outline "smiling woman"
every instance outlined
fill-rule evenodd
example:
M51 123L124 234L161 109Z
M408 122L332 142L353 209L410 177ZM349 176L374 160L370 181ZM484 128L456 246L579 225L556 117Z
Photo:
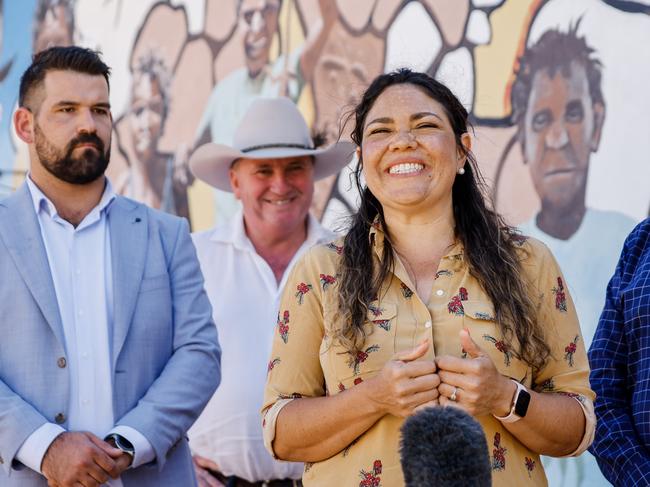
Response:
M493 447L491 458L494 485L547 484L538 455L577 455L588 447L594 434L593 392L589 389L587 360L575 312L560 270L549 251L540 243L517 234L486 204L482 179L472 153L466 110L448 88L426 75L404 69L375 78L353 113L355 120L352 138L357 145L358 165L355 178L362 197L360 207L345 238L313 250L298 263L288 283L280 307L281 316L270 361L264 411L266 447L280 459L308 462L303 479L305 485L355 485L361 475L361 485L405 485L398 456L401 421L419 409L454 404L476 417ZM473 479L459 478L459 485L471 484Z

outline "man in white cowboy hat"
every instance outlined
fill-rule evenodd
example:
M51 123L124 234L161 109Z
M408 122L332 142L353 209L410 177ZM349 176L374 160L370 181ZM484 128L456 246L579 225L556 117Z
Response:
M302 473L302 464L275 461L264 448L259 413L262 403L267 366L278 309L278 302L290 270L300 255L312 245L329 241L334 236L322 227L308 212L313 195L314 181L336 173L348 162L353 151L352 143L339 142L325 149L314 149L306 123L295 105L287 98L260 99L253 102L235 132L233 147L212 143L200 147L190 159L190 167L195 176L216 188L232 192L242 203L242 210L227 223L205 232L195 234L194 239L222 346L222 379L221 386L189 433L200 486L233 486L266 485L275 487L297 485Z

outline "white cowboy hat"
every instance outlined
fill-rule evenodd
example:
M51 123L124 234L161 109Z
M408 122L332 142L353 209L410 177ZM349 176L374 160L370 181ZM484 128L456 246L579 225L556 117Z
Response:
M232 192L229 176L229 171L233 163L239 158L260 159L314 156L314 181L337 173L350 161L354 151L354 143L341 141L322 149L315 149L306 122L293 102L286 98L259 98L253 101L237 128L234 135L232 147L223 144L209 143L201 146L190 156L189 165L192 173L198 178L218 189Z

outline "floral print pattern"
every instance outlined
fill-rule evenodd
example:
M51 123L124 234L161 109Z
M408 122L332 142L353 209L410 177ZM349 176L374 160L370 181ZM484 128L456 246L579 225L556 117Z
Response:
M331 242L326 245L326 247L329 249L335 252L337 254L342 256L343 246L339 246L334 243L335 242Z
M466 301L468 298L468 293L465 287L460 287L457 295L453 296L451 300L448 304L448 309L449 313L458 316L464 316L464 309L461 301Z
M534 460L526 456L525 457L525 466L528 472L528 476L532 478L531 473L535 467L536 463Z
M403 283L400 283L400 287L402 294L403 295L405 299L409 299L413 297L414 292L407 286Z
M336 282L336 278L333 276L321 273L320 272L319 278L320 276L320 280L321 286L323 291L326 291L328 287L332 285Z
M574 355L577 350L577 343L579 339L579 335L576 335L573 341L568 344L565 348L565 353L564 358L568 363L570 367L574 367Z
M498 431L494 436L494 444L492 464L492 469L496 471L500 471L505 470L506 466L506 459L505 454L507 453L507 449L501 445L501 436Z
M370 312L374 317L378 317L382 315L384 309L380 307L373 304L369 304L368 309Z
M367 360L370 353L377 351L380 349L379 345L374 344L363 350L358 351L354 356L349 358L348 363L349 367L353 368L354 375L358 375L360 372L360 365Z
M284 343L287 344L288 342L289 324L288 326L289 320L289 310L285 310L281 319L278 313L277 325L279 334Z
M484 334L483 337L486 341L493 343L496 349L504 355L504 362L506 366L510 366L512 355L512 353L508 344L501 340L498 340L490 335Z
M530 237L517 233L512 233L510 234L510 238L511 242L520 247L524 245L529 238Z
M561 277L557 277L557 286L552 288L552 290L555 295L555 308L561 312L567 312L567 308L566 295L564 289L563 281Z
M379 460L375 460L372 469L368 471L362 469L359 474L362 480L359 484L359 487L381 487L381 478L379 477L382 472L382 462Z
M390 318L385 320L373 320L373 323L379 327L386 331L390 331L391 327L391 322Z
M269 372L274 369L274 367L278 365L281 361L282 360L278 357L276 357L269 361L269 363L267 367L267 373L271 373Z
M295 297L296 297L299 305L303 305L304 296L313 289L313 285L302 282L298 284L297 288L297 292L295 293Z

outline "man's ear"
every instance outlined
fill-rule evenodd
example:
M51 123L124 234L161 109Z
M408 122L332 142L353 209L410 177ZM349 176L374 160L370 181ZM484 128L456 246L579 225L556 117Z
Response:
M236 198L236 199L240 199L239 183L237 171L236 172L235 166L232 166L229 170L229 175L230 183L233 193Z
M31 111L24 107L20 107L14 112L13 120L16 133L22 141L28 144L34 144L34 115Z
M600 102L595 102L593 105L594 122L594 126L590 142L590 148L592 152L596 152L598 149L602 133L602 129L604 122L606 111L604 103Z

